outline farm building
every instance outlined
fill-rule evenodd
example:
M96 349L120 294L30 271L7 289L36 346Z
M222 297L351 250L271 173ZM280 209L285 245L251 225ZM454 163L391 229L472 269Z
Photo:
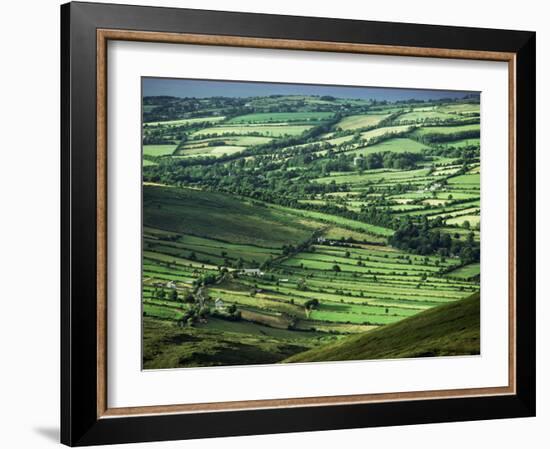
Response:
M166 283L166 287L168 288L175 289L176 287L176 285L174 281L169 281Z
M244 269L240 271L240 273L249 276L263 276L264 274L260 269L256 268L252 269Z
M442 185L440 183L436 183L432 185L429 188L427 187L423 190L428 191L436 191L442 188Z
M216 310L220 310L224 309L224 303L222 299L220 298L216 298L215 303L214 302Z

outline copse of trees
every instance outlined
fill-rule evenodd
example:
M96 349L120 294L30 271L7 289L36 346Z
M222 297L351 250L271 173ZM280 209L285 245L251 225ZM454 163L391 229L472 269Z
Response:
M402 170L415 168L417 163L424 160L424 156L420 153L415 153L405 152L401 153L391 152L382 152L378 153L369 153L364 157L358 158L356 162L358 167L361 169L375 169L379 168L398 169Z
M430 156L439 156L451 158L459 158L461 162L471 162L479 159L480 155L480 149L479 145L469 145L462 147L455 147L450 144L444 146L442 145L432 145L431 148L424 151L425 155Z
M475 242L472 232L465 241L458 239L453 239L448 233L442 233L436 229L433 229L426 218L420 225L408 220L401 225L389 239L389 243L393 246L399 249L422 255L437 253L444 257L459 257L463 263L478 262L480 257L480 250L479 243Z
M479 119L474 117L470 119L459 116L455 113L455 117L450 116L449 118L422 118L411 120L400 120L399 123L401 125L412 125L435 126L441 127L448 126L457 126L471 124L475 124L479 123Z
M306 309L307 310L311 310L318 309L320 304L318 299L314 298L314 299L307 300L304 304L304 306Z
M416 134L412 134L413 138L418 141L425 144L431 144L445 142L454 141L462 139L475 138L479 138L480 134L479 130L467 130L451 133L436 133L422 134L420 135Z

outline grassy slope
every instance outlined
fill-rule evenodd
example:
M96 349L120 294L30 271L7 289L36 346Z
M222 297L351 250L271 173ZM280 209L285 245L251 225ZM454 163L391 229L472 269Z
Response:
M297 221L295 216L286 212L239 200L227 195L190 189L143 185L143 220L144 226L175 232L188 234L230 242L236 244L243 243L272 248L280 247L284 244L295 244L309 239L314 231L323 225L310 220Z
M263 364L276 363L296 353L305 351L317 342L313 338L309 344L307 336L315 337L315 333L306 332L300 333L296 332L297 336L302 338L289 339L283 338L290 332L244 322L227 322L210 318L209 324L191 328L180 328L172 322L143 317L143 363L145 369L155 369L208 366ZM240 329L247 325L249 329Z
M391 325L386 326L364 334L357 335L344 339L337 343L314 349L290 357L284 362L303 362L357 360L435 356L467 355L480 354L480 298L478 293L465 299L431 309Z

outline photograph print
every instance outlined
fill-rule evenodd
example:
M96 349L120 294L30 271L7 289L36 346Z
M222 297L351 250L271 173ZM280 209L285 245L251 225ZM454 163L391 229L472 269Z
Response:
M142 90L142 369L159 369L480 355L480 92L143 77Z

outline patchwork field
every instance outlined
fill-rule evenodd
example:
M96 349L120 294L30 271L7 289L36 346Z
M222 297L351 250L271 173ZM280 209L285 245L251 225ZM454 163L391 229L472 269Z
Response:
M475 297L479 306L480 272L480 222L479 97L466 96L455 100L375 103L369 100L305 95L277 95L240 98L219 97L207 98L144 97L142 288L143 330L143 365L145 369L416 356L415 344L428 355L474 354L479 346L479 323L475 319ZM467 333L441 324L442 313L460 313L467 314ZM369 341L384 341L375 351ZM426 334L427 323L434 329Z

